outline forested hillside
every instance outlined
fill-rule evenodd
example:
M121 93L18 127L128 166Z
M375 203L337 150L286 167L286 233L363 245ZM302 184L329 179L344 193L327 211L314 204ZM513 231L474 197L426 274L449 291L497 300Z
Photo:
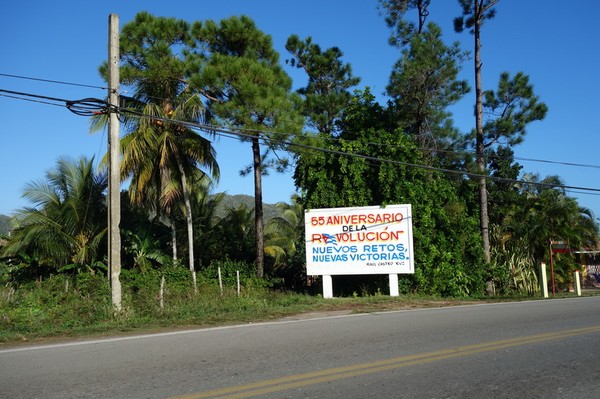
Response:
M217 207L216 214L217 217L224 217L229 209L238 209L241 205L253 210L254 207L254 197L247 195L237 194L239 195L232 195L224 194L222 199ZM273 218L281 215L281 213L274 204L268 204L264 203L264 217L265 221L271 220Z
M9 217L4 215L0 215L0 236L8 234L11 228L11 222L10 224L11 218Z

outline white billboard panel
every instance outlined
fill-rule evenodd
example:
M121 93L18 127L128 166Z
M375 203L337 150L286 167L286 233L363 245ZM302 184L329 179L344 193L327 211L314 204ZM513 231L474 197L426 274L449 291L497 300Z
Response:
M306 210L305 215L306 247L307 275L397 274L414 274L412 223L411 204L399 205L320 209Z

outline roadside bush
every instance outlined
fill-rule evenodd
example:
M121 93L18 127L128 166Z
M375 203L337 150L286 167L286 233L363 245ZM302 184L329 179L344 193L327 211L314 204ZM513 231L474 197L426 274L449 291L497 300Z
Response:
M82 273L75 276L55 275L33 286L22 286L10 295L0 299L0 329L13 334L26 334L36 332L51 335L57 331L65 332L76 327L88 326L110 318L111 314L110 290L105 276Z
M224 286L233 287L237 287L237 273L239 270L240 279L240 283L244 288L249 289L254 287L265 288L270 286L270 284L266 279L256 279L254 265L243 261L236 261L228 259L211 261L211 264L200 272L200 276L208 283L214 285L218 285L218 271L220 267L222 281Z

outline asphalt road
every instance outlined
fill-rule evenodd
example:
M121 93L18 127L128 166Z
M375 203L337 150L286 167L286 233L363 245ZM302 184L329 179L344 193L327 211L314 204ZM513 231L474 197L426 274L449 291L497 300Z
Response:
M180 399L217 398L516 398L600 398L600 297L579 298L479 305L305 319L299 318L266 323L90 341L78 341L51 345L18 347L0 351L0 398L176 398Z

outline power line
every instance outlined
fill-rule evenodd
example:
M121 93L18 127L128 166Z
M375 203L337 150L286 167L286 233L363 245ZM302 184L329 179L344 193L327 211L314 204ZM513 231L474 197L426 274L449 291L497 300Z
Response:
M0 91L0 96L3 97L26 101L37 103L62 107L65 107L65 105L59 104L54 103L46 101L31 99L33 98L25 98L11 95L7 94L2 94Z
M587 168L591 168L600 169L600 165L587 164L575 163L568 162L554 161L537 159L527 158L514 157L515 160L519 160L526 161L542 163L554 164L561 165L578 167Z
M490 159L510 159L533 162L561 165L585 168L591 168L600 169L600 165L576 163L570 162L546 160L540 159L519 157L515 156L511 157L495 155L485 155L485 158ZM424 151L429 151L433 152L460 155L476 155L475 151L467 151L447 150L435 148L423 147L418 147L419 150ZM290 133L286 132L270 131L269 132L257 129L244 129L245 131L260 134L269 134L290 136ZM363 144L374 146L385 146L387 147L392 146L396 147L398 145L390 144L385 144L367 141ZM328 140L338 141L345 140L339 137L327 137ZM298 135L292 133L291 135Z
M0 76L8 77L18 79L37 81L58 84L106 90L109 88L100 86L55 80L40 78L19 75L4 73L0 73ZM513 156L512 159L530 162L542 163L576 167L600 169L600 165L588 164L569 162L548 160ZM476 152L465 151L447 150L432 148L419 147L420 150L425 151L434 151L439 153L443 153L461 155L474 155ZM485 158L492 159L509 159L509 157L504 157L497 155L489 155ZM377 146L381 146L381 143L367 142L365 144ZM289 135L289 133L281 132L268 132L272 134L282 134ZM259 133L264 133L264 131L250 129L246 131L253 131ZM329 139L337 140L341 140L340 138L332 137ZM5 97L16 98L16 97L5 96ZM162 99L157 97L151 97L157 99ZM56 104L48 104L52 106Z
M564 190L576 190L587 193L600 193L600 189L579 186L559 185L515 179L505 178L443 168L433 166L386 159L360 154L350 153L343 151L297 143L287 140L280 140L268 136L273 135L284 134L288 137L301 135L297 133L273 132L254 129L232 129L210 125L145 115L138 111L111 105L107 101L94 98L87 98L79 100L70 100L48 96L10 90L0 89L0 96L42 103L52 105L64 106L72 112L81 116L90 116L107 113L110 109L144 118L150 118L168 123L176 123L211 133L218 134L228 137L234 137L255 138L257 133L264 135L259 138L264 141L284 145L288 147L295 147L345 156L350 156L364 159L372 162L387 163L422 169L472 178L484 178L496 181L512 183L534 185L549 188L560 188ZM581 164L570 164L574 166L584 166ZM380 143L365 143L370 144L383 145ZM591 166L600 168L600 166L587 165ZM54 103L65 103L63 105ZM555 161L545 161L550 163Z
M600 193L600 188L595 188L576 186L550 184L541 182L533 182L524 180L505 178L443 168L427 165L411 163L402 161L385 159L371 156L330 149L292 142L288 140L281 140L263 136L260 138L264 141L278 143L290 147L294 147L325 152L337 155L350 156L363 159L374 162L387 163L411 167L472 178L485 178L491 180L519 184L524 184L538 186L548 188L560 188L564 190L579 190L583 192ZM161 121L167 123L175 123L213 133L248 138L255 138L258 131L267 136L270 132L256 130L254 129L233 129L198 123L170 119L146 115L138 111L119 107L119 111L129 113L144 118L149 118Z
M0 89L0 96L1 96L28 101L32 101L46 104L65 107L75 114L82 116L90 116L107 113L111 107L107 101L95 98L87 98L79 100L69 100L61 98L47 96L23 92L19 92L10 90ZM59 104L64 102L64 105Z
M531 158L519 157L515 156L511 157L497 155L496 153L492 155L485 155L484 157L488 159L511 159L525 161L558 165L572 166L574 167L591 168L600 169L600 165L578 163L558 161L547 160ZM423 151L433 151L441 153L446 153L462 155L474 155L477 153L474 151L463 151L445 150L430 148L424 148L420 147L419 149Z
M109 89L106 87L97 86L93 85L69 82L54 80L39 78L17 75L2 73L0 73L0 76L8 77L18 79L37 81L57 84L74 86L81 87L92 88L105 90Z
M483 158L490 159L504 159L509 160L511 159L525 161L541 163L570 166L576 167L600 169L600 165L576 163L570 162L557 161L520 157L514 156L510 157L506 156L502 156L495 154L485 154ZM447 150L437 148L423 147L418 147L419 150L423 151L441 153L459 155L467 155L471 156L476 155L476 151L469 151ZM365 142L365 144L375 146L396 146L393 144L384 144L372 142ZM331 140L344 140L338 137L327 137Z
M65 103L69 101L65 99L47 96L23 92L14 91L10 90L0 89L0 93L6 93L11 94L16 96L20 96L34 98L47 100L57 102L63 102Z

